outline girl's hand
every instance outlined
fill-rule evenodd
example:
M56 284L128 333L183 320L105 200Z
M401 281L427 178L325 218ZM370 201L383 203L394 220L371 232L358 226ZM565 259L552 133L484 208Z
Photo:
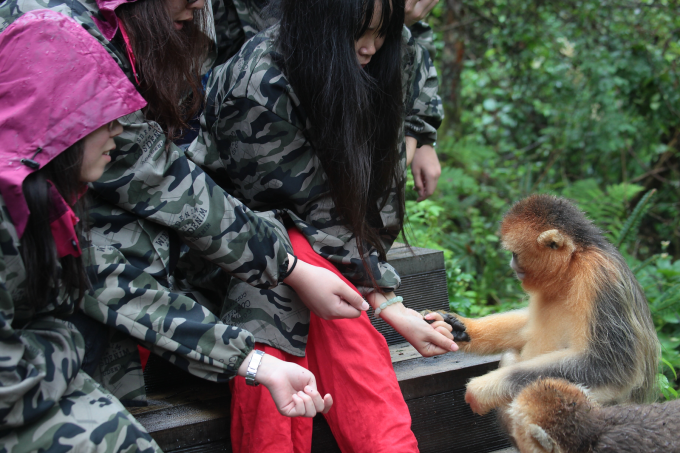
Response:
M292 287L307 307L320 318L327 320L346 318L358 318L361 313L369 308L369 304L352 288L331 271L299 260L292 273L283 281ZM290 261L294 258L289 256Z
M444 322L439 320L432 324L428 324L420 314L413 310L407 308L401 303L396 303L381 311L380 316L408 341L422 356L427 357L443 354L449 352L457 351L458 347L452 339L451 326ZM377 307L387 299L394 297L393 293L382 294L372 293L367 297L372 306Z
M265 353L257 371L255 380L266 387L270 393L280 414L289 417L313 417L318 413L326 414L333 404L332 395L328 394L322 398L317 389L314 375L308 370L298 365L280 360ZM240 376L245 376L247 367L254 352L251 352L244 361L238 372Z
M424 145L415 150L413 159L411 163L411 168L414 180L414 189L418 192L419 196L417 202L423 201L432 195L436 189L437 183L441 174L441 166L437 154L432 145Z
M424 19L437 4L439 0L406 0L405 5L405 17L404 24L408 27L419 21Z

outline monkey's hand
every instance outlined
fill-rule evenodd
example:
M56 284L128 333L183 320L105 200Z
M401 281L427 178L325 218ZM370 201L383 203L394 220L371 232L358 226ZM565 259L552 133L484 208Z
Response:
M471 341L470 337L466 331L466 325L454 314L448 313L440 310L436 311L426 310L419 312L430 325L437 322L444 322L448 324L452 327L451 333L455 342L469 342Z
M504 392L498 392L499 388L503 389L503 385L499 385L500 383L496 382L497 376L493 376L494 372L472 379L467 385L466 388L465 400L469 405L472 411L479 415L484 415L495 408L511 401L511 397L503 394Z

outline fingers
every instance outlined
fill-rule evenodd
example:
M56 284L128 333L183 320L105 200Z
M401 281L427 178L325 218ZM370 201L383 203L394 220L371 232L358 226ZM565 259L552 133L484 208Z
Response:
M314 417L317 412L315 403L313 400L312 396L303 391L299 391L298 396L303 400L304 404L304 413L300 415L306 417Z
M361 315L362 311L358 310L347 303L343 300L339 300L337 306L333 308L333 310L325 316L319 316L326 320L341 319L350 319L357 318Z
M444 335L436 331L433 331L433 334L429 336L429 340L435 348L432 352L435 352L438 348L443 352L437 352L432 355L440 354L448 352L454 352L459 349L455 342Z
M326 394L323 399L324 403L324 408L322 412L320 413L324 414L328 413L331 408L333 404L333 400L331 395L330 394Z
M359 294L353 289L341 281L337 294L342 300L352 307L357 310L364 311L368 310L369 306L368 302Z
M437 187L437 183L441 174L441 166L435 149L430 145L424 145L415 150L414 158L411 167L415 185L415 190L418 190L419 196L417 200L419 202L431 196Z
M437 186L437 183L439 179L440 173L432 173L434 174L429 174L424 177L425 181L424 194L422 195L426 198L430 197L434 192Z
M290 417L295 417L299 416L312 418L318 413L327 413L330 409L333 403L331 395L327 394L323 399L316 389L311 386L306 386L304 391L299 391L290 396L292 401L287 407L280 410L280 414Z
M305 404L303 400L298 393L291 395L292 403L293 407L290 407L290 403L288 409L286 408L280 409L279 412L283 415L289 417L295 417L303 415L305 412Z
M434 329L439 333L449 339L453 341L454 337L450 330L448 330L446 326L437 325L439 326L434 326Z
M451 335L452 330L453 330L451 325L443 321L436 321L431 324L431 326L435 329L442 328L446 333Z
M444 318L442 314L438 312L429 312L425 314L424 313L424 318L427 321L435 322L440 321L444 321Z
M414 180L414 190L418 192L418 197L417 202L419 202L426 198L425 196L425 189L423 173L420 169L412 169L413 176Z
M418 3L423 3L425 4L422 10L422 16L421 20L425 19L425 18L433 9L437 4L439 0L422 0L422 1Z
M440 172L433 169L429 169L425 168L417 172L419 174L419 178L418 178L421 182L418 188L419 198L416 200L419 202L424 200L431 196L435 191L440 174ZM415 188L417 188L416 183L417 177L414 173Z
M311 386L307 385L304 389L305 393L310 396L316 414L317 413L322 413L325 409L325 403L323 399L317 390Z
M405 24L409 27L419 20L423 20L437 4L439 0L407 0L405 3Z
M468 342L472 340L466 331L466 327L464 323L454 315L449 313L444 313L444 322L452 326L453 337L454 341L461 342Z

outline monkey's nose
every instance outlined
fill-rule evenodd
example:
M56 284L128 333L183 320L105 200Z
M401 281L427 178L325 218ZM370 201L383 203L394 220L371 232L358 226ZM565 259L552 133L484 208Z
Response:
M523 280L525 277L525 273L518 263L517 257L517 253L512 253L512 259L510 263L510 267L515 271L517 276L519 280Z

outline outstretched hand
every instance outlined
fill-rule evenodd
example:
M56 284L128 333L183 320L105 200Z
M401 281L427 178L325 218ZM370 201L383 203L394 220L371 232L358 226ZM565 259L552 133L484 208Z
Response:
M313 417L318 413L324 414L329 411L333 403L331 395L327 393L323 398L318 392L314 375L308 370L296 364L280 360L265 353L256 374L256 381L268 389L280 414L289 417ZM246 359L239 370L239 375L245 375L252 353Z
M470 337L466 331L466 327L464 323L460 321L458 317L454 314L440 311L436 312L426 310L421 312L427 322L433 325L444 322L450 326L450 331L455 342L467 342L471 341Z
M422 356L427 357L443 354L449 352L457 351L458 347L452 339L452 326L442 321L437 321L432 324L428 324L422 315L411 309L407 308L401 303L391 305L380 312L380 316L408 341ZM376 307L387 298L392 298L392 293L381 295L373 292L369 297L372 306Z
M346 318L358 318L361 313L369 308L369 304L352 288L331 271L298 260L296 267L291 274L283 281L292 287L303 302L311 311L321 318L327 320Z

